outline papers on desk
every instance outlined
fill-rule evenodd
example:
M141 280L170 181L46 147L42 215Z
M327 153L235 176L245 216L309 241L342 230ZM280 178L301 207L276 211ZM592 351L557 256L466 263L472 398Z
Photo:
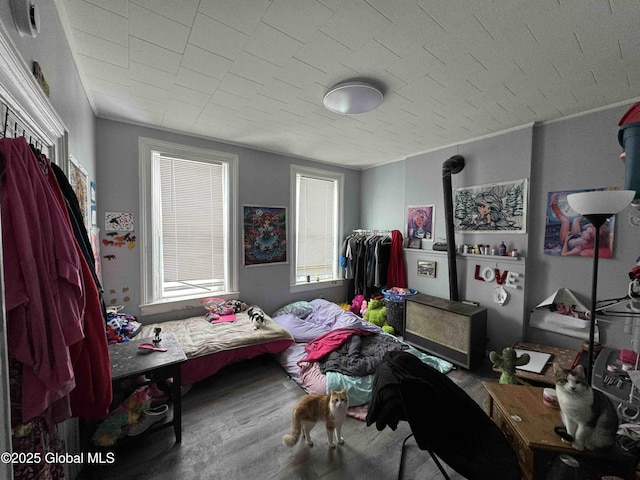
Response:
M518 357L525 353L529 354L531 360L526 364L521 366L515 367L519 370L530 372L538 374L542 373L542 372L552 356L552 354L528 350L514 349Z

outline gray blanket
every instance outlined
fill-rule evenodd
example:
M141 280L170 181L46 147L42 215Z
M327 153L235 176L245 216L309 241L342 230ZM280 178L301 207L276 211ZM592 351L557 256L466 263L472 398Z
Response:
M329 371L334 371L345 375L358 377L374 374L384 355L388 351L409 349L407 345L400 342L389 335L377 334L363 336L354 335L346 342L338 348L323 358L319 363L321 372L325 374Z

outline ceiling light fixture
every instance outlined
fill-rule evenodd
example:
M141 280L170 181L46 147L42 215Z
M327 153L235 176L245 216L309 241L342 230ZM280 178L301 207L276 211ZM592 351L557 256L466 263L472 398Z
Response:
M367 82L361 81L352 81L335 85L326 94L323 101L325 107L333 112L341 114L356 114L365 113L373 110L381 104L383 99L383 94L379 88Z

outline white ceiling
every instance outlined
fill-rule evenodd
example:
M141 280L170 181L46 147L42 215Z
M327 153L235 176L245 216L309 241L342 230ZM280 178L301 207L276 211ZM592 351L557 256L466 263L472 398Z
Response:
M57 2L84 83L97 116L164 128L305 158L363 168L537 122L544 122L640 98L640 3L635 0L137 0L63 0ZM331 85L357 78L373 79L385 89L383 104L373 112L350 116L331 113L323 107L322 98Z

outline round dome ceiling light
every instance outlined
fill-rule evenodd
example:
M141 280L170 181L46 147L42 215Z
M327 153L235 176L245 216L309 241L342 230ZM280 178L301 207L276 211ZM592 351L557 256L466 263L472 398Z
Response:
M352 81L338 84L332 87L325 96L323 102L325 107L330 111L341 114L356 114L365 113L373 110L381 104L383 99L383 94L379 88L369 83L360 81Z

